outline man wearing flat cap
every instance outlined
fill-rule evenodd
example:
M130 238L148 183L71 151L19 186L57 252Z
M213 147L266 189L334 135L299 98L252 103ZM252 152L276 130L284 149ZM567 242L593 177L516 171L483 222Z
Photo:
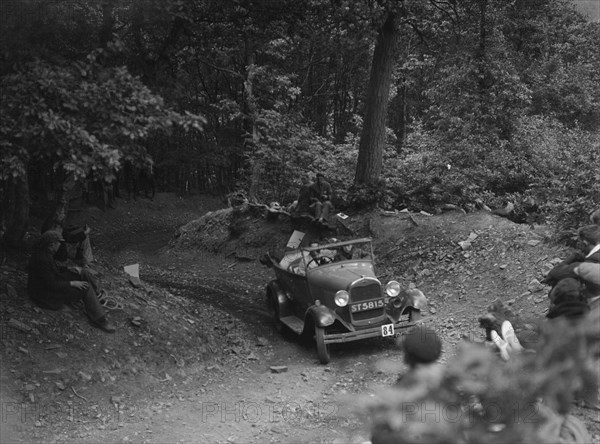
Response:
M55 262L54 255L64 240L59 231L45 231L35 246L29 263L28 286L28 292L31 299L43 308L58 310L65 304L70 304L82 300L84 304L86 314L94 326L108 333L115 333L115 327L107 320L105 312L98 300L95 290L89 282L82 280L78 274L58 267Z

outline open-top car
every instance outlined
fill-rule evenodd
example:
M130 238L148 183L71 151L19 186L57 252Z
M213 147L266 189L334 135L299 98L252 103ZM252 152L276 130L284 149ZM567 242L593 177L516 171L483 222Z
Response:
M279 330L284 326L298 334L314 337L320 362L326 364L330 361L329 344L348 342L367 338L395 336L397 330L411 326L420 318L421 311L426 308L427 302L423 293L414 288L403 290L397 281L392 280L384 284L377 278L374 267L372 243L368 237L354 240L301 247L287 252L280 261L268 256L276 278L269 283L266 290L267 306Z

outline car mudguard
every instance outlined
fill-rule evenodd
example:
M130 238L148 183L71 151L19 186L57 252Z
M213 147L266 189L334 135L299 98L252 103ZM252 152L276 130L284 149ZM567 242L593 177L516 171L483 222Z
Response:
M315 325L319 327L326 327L332 325L335 321L335 316L333 312L327 307L323 305L314 305L309 307L306 313L306 317L311 316L314 321Z
M275 296L279 306L279 316L282 317L288 316L292 314L292 308L290 305L289 299L286 296L283 290L277 281L278 280L272 280L267 286L267 295L270 293Z
M417 309L422 311L426 309L428 304L425 295L419 290L415 288L410 288L412 289L405 290L405 302L404 304L405 308L410 307Z

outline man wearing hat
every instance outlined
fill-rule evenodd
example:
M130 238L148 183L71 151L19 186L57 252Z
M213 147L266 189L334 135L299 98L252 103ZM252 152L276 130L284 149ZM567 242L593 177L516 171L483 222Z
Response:
M58 310L65 304L69 304L83 300L86 313L92 324L106 332L115 333L115 328L107 319L103 308L99 302L95 291L92 285L86 281L82 280L79 275L65 269L59 269L54 260L54 255L64 240L60 232L51 230L44 232L35 247L29 263L28 284L28 291L30 298L43 308Z

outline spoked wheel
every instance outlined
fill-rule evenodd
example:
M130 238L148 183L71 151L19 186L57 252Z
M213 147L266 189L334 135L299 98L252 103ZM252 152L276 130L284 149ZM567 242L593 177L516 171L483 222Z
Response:
M315 326L315 338L318 356L321 364L325 364L329 363L330 359L329 346L325 342L325 329L322 327Z
M281 333L283 329L283 325L281 321L280 322L279 304L277 300L272 291L268 291L267 296L267 307L270 315L272 319L275 330Z

